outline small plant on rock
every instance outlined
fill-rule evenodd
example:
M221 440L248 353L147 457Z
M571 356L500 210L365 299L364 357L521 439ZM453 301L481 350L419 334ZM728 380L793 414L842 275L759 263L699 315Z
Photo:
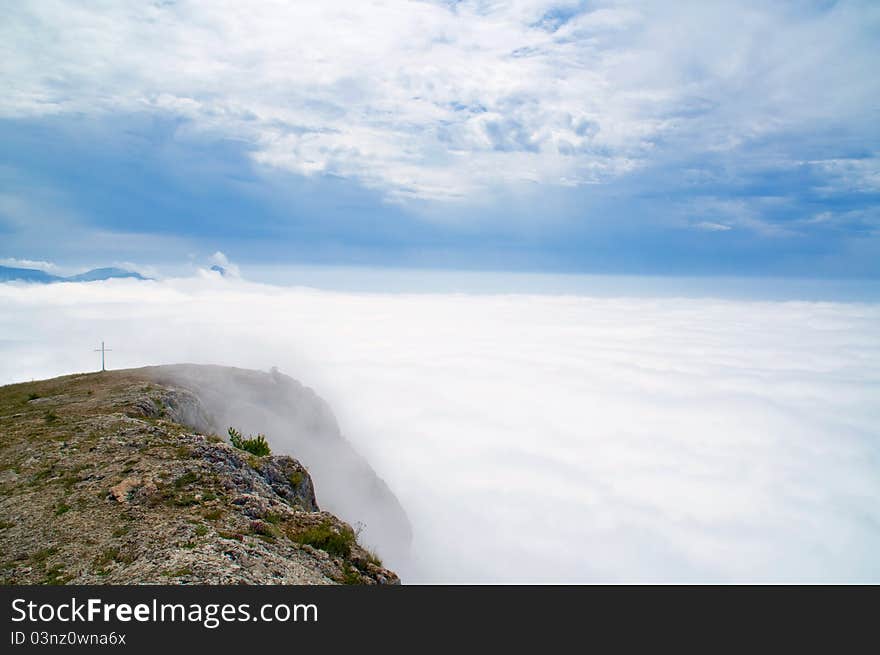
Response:
M259 457L271 455L271 450L265 437L262 433L255 436L244 437L241 432L230 426L228 432L231 444L236 448L250 453Z

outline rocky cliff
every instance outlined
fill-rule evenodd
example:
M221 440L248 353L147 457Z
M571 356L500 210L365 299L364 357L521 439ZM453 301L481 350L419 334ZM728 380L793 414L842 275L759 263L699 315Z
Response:
M290 453L307 467L318 489L321 507L349 522L363 528L363 537L386 557L399 561L408 557L411 534L409 521L397 499L384 482L343 436L331 409L314 391L274 369L270 373L236 368L185 364L140 369L141 374L159 384L187 390L198 399L198 408L182 407L174 409L179 421L201 432L225 435L228 427L233 426L245 433L267 435L276 451Z
M235 407L243 409L245 422L266 421L275 429L284 424L281 418L297 419L276 433L288 452L297 439L308 440L304 452L326 469L319 447L324 440L330 456L343 460L338 472L357 473L350 487L355 495L372 488L374 513L408 540L407 520L390 491L336 431L328 430L329 410L314 394L286 376L214 367L180 366L96 373L0 387L0 581L6 584L64 583L355 584L398 583L397 575L384 567L376 554L359 545L356 530L335 515L319 508L311 473L299 460L285 455L257 455L224 442L220 426L254 429L235 420ZM259 420L260 404L273 410ZM223 400L222 392L241 394ZM270 446L275 446L272 433L266 430ZM358 496L350 509L362 503Z

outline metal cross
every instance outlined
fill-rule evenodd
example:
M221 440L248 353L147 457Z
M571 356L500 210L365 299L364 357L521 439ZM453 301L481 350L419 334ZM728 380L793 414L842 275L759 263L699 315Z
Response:
M105 371L105 352L111 352L111 349L106 349L104 345L104 341L102 340L100 349L95 349L94 352L101 352L101 362L102 366L101 371Z

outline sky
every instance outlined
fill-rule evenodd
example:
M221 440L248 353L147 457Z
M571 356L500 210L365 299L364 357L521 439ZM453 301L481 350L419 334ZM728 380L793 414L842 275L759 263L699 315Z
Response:
M342 292L258 284L203 272L201 276L150 281L121 280L43 285L0 283L0 343L0 384L99 369L98 341L106 341L109 369L190 361L268 370L275 365L327 400L343 432L398 497L413 526L412 558L391 556L387 540L368 523L361 536L405 582L880 582L880 338L880 304L619 296ZM317 476L315 482L319 504L341 480ZM275 453L289 452L284 433L266 434ZM353 526L365 517L339 512Z
M880 278L880 18L877 2L599 2L528 0L443 2L66 2L43 0L4 5L0 28L0 258L70 267L121 264L169 271L222 250L243 266L292 264L653 275Z

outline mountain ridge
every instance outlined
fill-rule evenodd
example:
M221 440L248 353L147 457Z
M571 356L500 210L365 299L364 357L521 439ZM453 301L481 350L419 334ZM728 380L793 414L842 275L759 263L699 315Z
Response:
M146 280L150 279L136 272L117 267L105 267L97 268L69 276L63 276L55 275L39 269L35 269L19 267L0 266L0 282L15 281L20 281L40 283L71 282L87 282L111 279L130 278L140 280Z

